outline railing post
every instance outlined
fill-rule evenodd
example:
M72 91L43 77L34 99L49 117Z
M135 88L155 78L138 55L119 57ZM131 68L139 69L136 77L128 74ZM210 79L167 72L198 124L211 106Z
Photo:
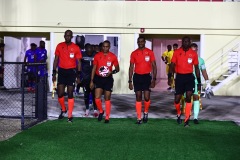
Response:
M237 70L237 75L240 75L240 42L238 45L238 51L237 55L238 57Z
M21 77L21 130L24 130L24 92L25 82L25 78L24 74L25 64L22 64Z

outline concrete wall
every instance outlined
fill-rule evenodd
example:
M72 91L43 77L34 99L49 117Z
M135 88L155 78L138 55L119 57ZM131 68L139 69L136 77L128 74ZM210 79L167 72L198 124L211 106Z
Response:
M128 90L128 70L130 53L134 50L134 35L140 33L140 28L145 28L145 34L185 34L204 35L203 47L202 51L204 54L203 58L207 59L213 55L219 49L232 41L235 37L240 35L240 23L239 19L240 11L240 3L209 3L181 2L128 2L118 1L120 2L88 1L58 0L0 0L0 31L9 32L54 32L55 35L52 46L56 46L61 41L63 41L63 33L66 29L70 29L78 33L108 33L121 34L121 60L120 64L121 72L115 76L115 82L114 93L133 93Z

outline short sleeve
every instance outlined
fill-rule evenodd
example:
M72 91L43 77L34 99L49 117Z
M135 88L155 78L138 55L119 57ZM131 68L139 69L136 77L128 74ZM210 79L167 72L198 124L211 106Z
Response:
M133 64L135 63L134 52L132 52L130 58L130 63L134 63Z
M94 56L93 65L97 65L98 63L97 62L97 58L98 60L97 54Z
M172 63L176 63L176 61L177 51L174 51L173 54L171 61Z
M198 65L199 64L198 60L198 56L196 52L195 52L194 56L195 55L193 63L194 65Z
M199 60L200 65L201 63L200 69L202 70L206 70L205 62L201 57Z
M151 51L151 56L150 54L151 58L150 56L151 59L151 62L155 61L155 57L154 52Z
M60 55L60 49L59 51L60 47L59 44L58 44L55 51L55 55L58 56Z
M78 59L82 59L82 55L79 47L76 47L76 51L75 55L76 53L76 58Z
M114 57L113 65L115 66L118 66L119 65L117 57L114 55L115 59Z
M165 51L162 55L162 57L166 57L167 55L167 51Z

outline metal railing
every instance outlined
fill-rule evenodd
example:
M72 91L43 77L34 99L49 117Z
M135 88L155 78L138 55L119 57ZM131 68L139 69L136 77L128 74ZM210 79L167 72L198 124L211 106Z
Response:
M240 37L237 37L232 41L213 54L214 55L207 60L206 61L206 65L209 77L211 81L213 81L217 79L224 74L230 74L236 71L239 73L239 57ZM232 52L236 52L236 55L238 59L238 63L236 64L230 65L228 64L232 63L234 62L230 62L230 54L228 54Z
M37 123L47 119L47 80L48 76L46 70L46 63L36 63L28 64L20 62L4 62L4 68L3 81L4 87L1 88L0 93L0 127L1 137L7 137L7 135L11 135L11 132L15 132L19 130L23 130L28 128L32 126ZM29 72L30 67L33 71Z

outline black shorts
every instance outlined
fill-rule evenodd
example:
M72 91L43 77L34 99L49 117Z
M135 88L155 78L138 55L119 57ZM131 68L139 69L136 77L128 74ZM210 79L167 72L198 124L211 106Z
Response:
M95 85L95 88L100 88L106 91L108 91L112 92L113 84L114 80L112 76L107 77L103 77L96 75L94 77L94 81L93 81Z
M151 91L150 88L152 78L150 73L148 74L142 74L142 75L134 73L133 78L134 92L139 91Z
M175 95L178 95L183 94L187 91L192 91L193 93L195 86L195 78L193 74L192 73L190 74L176 74L175 87Z
M61 84L71 86L75 86L76 76L77 75L76 72L76 68L68 69L59 68L58 71L58 84Z

